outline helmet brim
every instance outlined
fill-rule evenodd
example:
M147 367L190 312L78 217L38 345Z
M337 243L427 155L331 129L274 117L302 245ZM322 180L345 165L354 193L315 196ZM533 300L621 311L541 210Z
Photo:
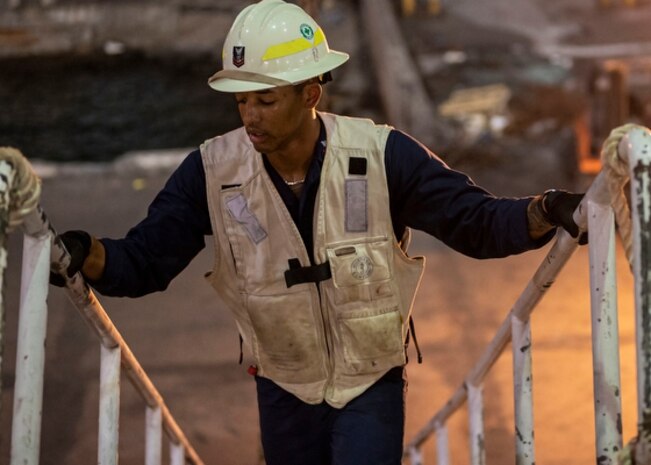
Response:
M208 83L211 88L217 91L229 93L235 93L257 91L278 87L279 85L237 79L224 77L220 77L217 72ZM285 85L292 85L288 81Z
M222 70L216 73L209 79L208 83L211 88L217 91L230 93L251 92L263 90L286 85L292 85L326 73L340 66L349 59L349 55L345 53L329 50L329 53L320 60L312 65L301 70L294 70L281 73L266 75L262 75L236 70Z

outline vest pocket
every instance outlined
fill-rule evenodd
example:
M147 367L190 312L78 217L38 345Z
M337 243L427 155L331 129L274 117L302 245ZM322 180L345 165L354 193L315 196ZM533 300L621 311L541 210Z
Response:
M392 296L393 292L390 282L393 276L390 258L392 251L392 243L385 237L370 238L367 242L344 243L333 245L327 248L327 255L330 263L333 279L335 303L341 305L350 302L364 302Z
M343 344L343 353L345 365L350 373L368 373L381 371L404 363L404 349L402 337L402 318L397 306L378 310L362 310L340 314L338 318L339 328Z
M248 296L248 309L255 338L254 350L261 368L265 375L279 382L294 383L306 383L321 380L326 376L324 361L325 348L319 334L318 324L314 319L312 296L310 291L276 296Z

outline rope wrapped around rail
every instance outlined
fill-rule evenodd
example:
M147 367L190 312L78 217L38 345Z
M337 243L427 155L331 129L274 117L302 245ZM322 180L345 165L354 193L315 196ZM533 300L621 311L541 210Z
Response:
M651 412L645 411L638 427L640 435L632 439L623 449L618 458L618 465L646 465L651 463Z
M9 232L22 224L26 217L36 209L40 198L41 188L40 180L23 154L15 148L7 147L0 147L0 205L8 210L9 217L1 220L8 223Z

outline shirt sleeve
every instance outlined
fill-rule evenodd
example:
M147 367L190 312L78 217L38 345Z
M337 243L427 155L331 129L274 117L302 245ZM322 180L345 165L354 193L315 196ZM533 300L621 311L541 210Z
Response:
M101 239L106 251L106 258L104 274L100 280L90 284L103 295L135 297L166 289L172 279L181 272L205 245L204 236L212 234L206 195L205 173L199 149L189 154L172 175L150 205L146 218L130 230L123 239Z
M529 235L526 210L531 198L498 198L476 184L466 175L449 167L439 158L416 140L397 130L393 130L388 137L385 153L385 160L392 218L396 232L408 227L429 233L457 251L475 258L496 258L518 253L542 246L554 236L553 231L538 240L532 240Z

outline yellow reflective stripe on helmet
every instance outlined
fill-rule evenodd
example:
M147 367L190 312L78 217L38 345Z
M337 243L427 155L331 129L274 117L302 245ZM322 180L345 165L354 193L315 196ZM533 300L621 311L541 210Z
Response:
M320 44L324 41L325 41L325 36L321 28L318 28L315 33L314 40L314 46L316 46Z
M268 47L261 59L265 61L280 58L307 50L320 44L325 40L325 36L320 28L315 32L313 43L305 38L301 38Z

